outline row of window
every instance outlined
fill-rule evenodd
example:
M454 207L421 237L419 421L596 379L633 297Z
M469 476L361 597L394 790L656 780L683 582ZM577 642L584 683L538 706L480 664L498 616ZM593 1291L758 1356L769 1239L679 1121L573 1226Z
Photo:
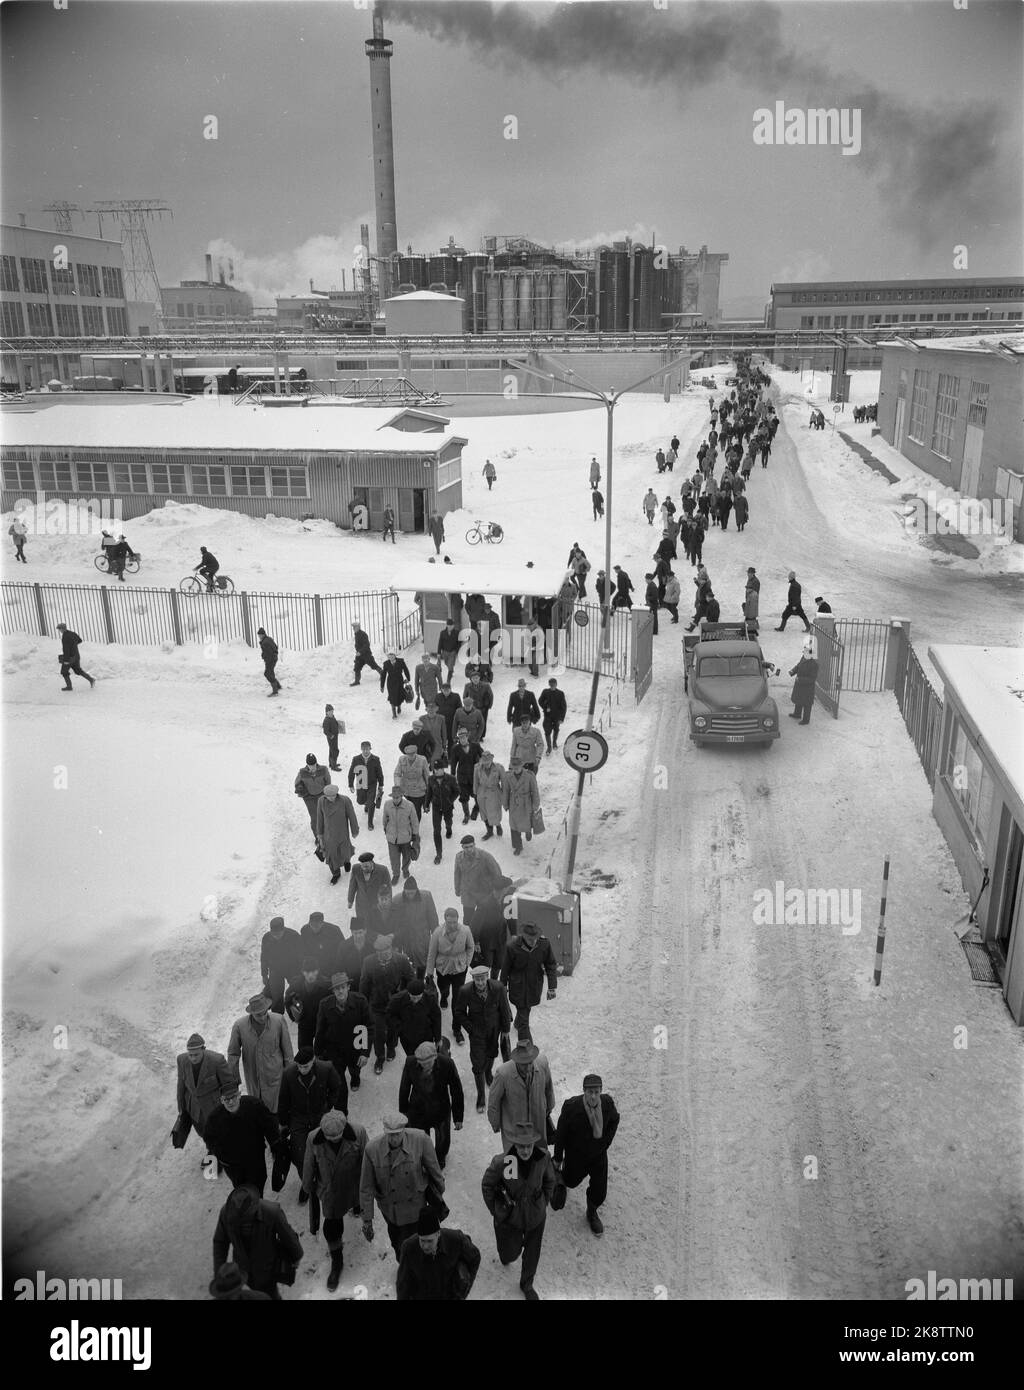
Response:
M228 306L223 304L208 307L204 304L186 303L188 304L176 303L175 308L177 318L181 319L201 317L227 317Z
M4 291L37 294L52 293L54 297L71 297L77 295L95 298L101 297L125 299L121 267L102 266L79 263L60 269L43 258L20 257L20 281L18 266L19 259L12 255L3 255L0 259L0 286Z
M39 490L52 493L69 492L81 495L120 494L305 498L309 496L305 467L299 466L239 465L186 463L124 463L59 459L42 460L38 465L38 481L32 461L8 459L3 465L3 487L29 496Z
M910 288L895 290L833 291L812 291L794 292L790 298L790 303L809 304L916 303L967 301L985 302L1002 299L1024 299L1024 286L1006 286L987 288L966 286L943 288Z
M53 310L49 304L29 301L25 306L27 313L27 334L32 337L51 337L55 335L63 337L79 337L128 336L128 315L124 308L83 305L55 305ZM5 337L26 337L26 316L22 304L16 301L2 301L2 330ZM106 328L104 324L104 311L106 315Z
M953 429L957 414L961 379L951 374L938 373L935 402L933 414L930 449L945 460L951 460ZM911 404L911 416L907 432L909 439L924 446L927 438L928 406L932 373L926 369L915 370ZM980 382L971 382L967 420L967 424L983 429L987 423L988 384Z
M970 321L972 316L964 311L953 314L947 312L933 315L893 314L867 316L867 327L904 323L923 323L958 321ZM817 316L803 315L800 320L800 329L836 330L848 328L854 330L865 327L865 315L821 315ZM1005 314L990 314L987 321L1006 320L1020 320L1024 315L1024 311L1010 311Z
M959 718L954 716L946 760L945 771L946 786L958 804L977 843L982 846L987 843L994 803L994 785L989 773Z

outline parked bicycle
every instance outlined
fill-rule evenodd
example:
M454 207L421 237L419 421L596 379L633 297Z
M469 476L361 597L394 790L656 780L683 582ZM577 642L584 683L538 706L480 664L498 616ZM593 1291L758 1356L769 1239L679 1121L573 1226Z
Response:
M466 534L466 540L471 545L476 545L485 540L489 543L500 544L504 536L503 528L496 523L486 523L486 530L483 523L477 521L474 525Z
M194 574L186 577L179 584L179 592L185 595L196 595L207 592L225 595L232 595L235 591L234 581L228 576L217 573L214 577L214 588L208 589L206 580Z
M134 574L139 571L141 564L141 553L136 551L133 557L126 559L124 569L126 573ZM112 571L109 565L107 553L104 551L94 557L94 562L96 569L103 573L111 573Z

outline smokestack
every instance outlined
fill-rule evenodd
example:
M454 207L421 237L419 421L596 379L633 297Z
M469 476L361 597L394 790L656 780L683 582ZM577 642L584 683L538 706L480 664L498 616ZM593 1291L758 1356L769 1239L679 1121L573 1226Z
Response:
M205 257L206 277L207 283L213 283L212 255L208 253Z
M23 213L19 213L19 223L20 227L26 227L26 215Z
M370 63L371 126L374 169L374 187L376 218L376 245L381 299L388 297L391 291L391 257L398 250L396 221L394 155L390 71L393 43L383 37L383 18L376 3L373 14L373 38L365 41L365 51Z
M225 285L225 274L224 267L222 262L218 262L218 277L220 285Z

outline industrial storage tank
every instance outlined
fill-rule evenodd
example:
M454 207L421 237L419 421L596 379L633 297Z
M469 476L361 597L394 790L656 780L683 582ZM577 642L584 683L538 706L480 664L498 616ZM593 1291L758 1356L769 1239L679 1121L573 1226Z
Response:
M398 257L398 279L403 283L411 284L417 289L427 289L427 282L426 257L421 254L413 254Z
M566 305L567 301L567 273L564 269L551 272L550 289L550 328L556 332L565 332L567 325Z
M534 328L533 315L533 300L534 278L533 273L527 271L518 276L518 303L519 309L518 326L521 331L530 331Z
M516 311L517 303L517 287L514 272L505 272L502 277L502 291L501 296L502 304L501 321L500 328L505 331L514 331L517 324L517 315Z
M485 280L485 314L486 332L496 333L501 330L501 307L502 277L497 273L492 271L487 274Z
M550 308L551 308L550 294L551 270L544 269L535 273L534 308L534 328L539 331L549 331L551 326Z

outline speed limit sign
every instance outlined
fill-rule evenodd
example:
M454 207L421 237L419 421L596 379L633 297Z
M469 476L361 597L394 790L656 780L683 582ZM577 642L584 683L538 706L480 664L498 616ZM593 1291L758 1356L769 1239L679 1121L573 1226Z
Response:
M602 735L594 731L576 730L563 741L563 755L568 765L578 772L591 773L599 769L607 762L609 755L608 743Z

